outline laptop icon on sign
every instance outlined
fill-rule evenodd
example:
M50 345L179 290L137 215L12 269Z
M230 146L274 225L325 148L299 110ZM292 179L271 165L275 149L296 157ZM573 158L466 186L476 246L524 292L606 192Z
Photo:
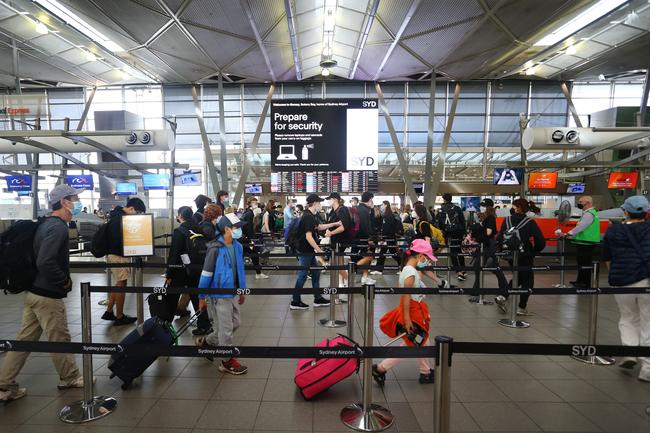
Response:
M280 145L279 155L278 155L277 159L280 160L297 160L297 158L295 154L295 146L293 145Z

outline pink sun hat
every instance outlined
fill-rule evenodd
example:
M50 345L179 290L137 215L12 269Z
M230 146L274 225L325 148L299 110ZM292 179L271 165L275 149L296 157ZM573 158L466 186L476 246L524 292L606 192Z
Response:
M410 251L413 252L422 254L426 255L432 262L438 261L434 254L430 243L427 242L423 239L417 239L411 242Z

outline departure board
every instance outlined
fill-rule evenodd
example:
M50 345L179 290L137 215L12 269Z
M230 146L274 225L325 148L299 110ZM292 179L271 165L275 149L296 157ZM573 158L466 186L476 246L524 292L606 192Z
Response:
M333 192L346 193L378 192L378 171L349 171L345 172L331 171L318 171L316 172L275 172L271 173L271 193L317 193L321 194Z

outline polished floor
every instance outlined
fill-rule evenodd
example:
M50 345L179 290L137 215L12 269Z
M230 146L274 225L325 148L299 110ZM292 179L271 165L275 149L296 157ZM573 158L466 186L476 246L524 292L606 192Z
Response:
M57 413L64 405L81 397L81 390L58 391L56 375L48 354L32 354L19 378L20 384L28 388L28 397L0 407L0 433L37 433L92 432L110 433L241 432L349 432L339 421L339 412L346 404L360 400L360 379L356 374L311 402L304 402L293 382L295 360L241 360L250 368L247 375L235 377L218 372L216 365L202 359L159 359L128 391L121 391L119 379L110 380L106 357L94 356L94 367L97 378L96 395L113 395L119 401L116 412L101 420L85 425L68 425L58 421ZM567 357L484 355L459 355L453 357L451 427L454 432L650 432L650 419L644 411L650 403L650 384L639 382L634 374L627 374L615 366L606 367L585 365ZM479 306L468 303L466 296L435 296L427 298L432 316L432 334L451 336L460 341L547 343L584 343L586 338L589 298L567 296L532 296L529 306L531 327L527 329L508 329L496 324L502 316L494 306ZM338 332L322 328L317 321L327 315L327 310L289 311L286 296L250 296L242 309L243 327L236 333L236 343L242 345L311 345ZM389 407L397 419L390 432L431 432L433 423L433 385L419 385L416 360L406 360L389 374L384 391L373 385L374 401ZM598 340L603 344L620 344L617 327L618 311L612 296L602 296L600 300ZM20 325L22 296L3 296L0 305L0 339L14 339ZM85 273L73 276L78 285L66 301L73 341L81 340L79 281L90 281L104 285L104 274ZM104 308L96 304L104 296L96 293L93 297L93 338L95 342L117 342L134 327L113 327L99 319ZM252 287L286 287L294 285L294 275L272 274L270 280L256 280L248 276ZM397 296L377 296L375 312L375 326L381 314L397 305ZM537 273L537 286L546 287L558 281L557 273ZM378 277L378 286L396 284L395 273ZM163 278L154 273L146 275L145 285L161 284ZM361 302L361 298L356 304L356 336L360 336ZM126 303L130 313L135 313L135 299L130 294ZM193 344L189 332L182 337L182 344ZM375 335L378 342L387 340L376 327ZM338 307L338 318L345 318L345 307ZM488 285L494 286L493 277L487 276ZM472 277L461 285L471 286Z

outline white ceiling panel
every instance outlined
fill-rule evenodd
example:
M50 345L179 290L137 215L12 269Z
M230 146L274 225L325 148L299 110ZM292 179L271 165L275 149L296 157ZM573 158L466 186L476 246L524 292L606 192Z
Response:
M609 49L609 46L605 45L589 40L583 41L575 45L576 49L576 55L583 58L588 58L608 49Z
M340 8L337 8L336 19L336 25L348 28L353 29L361 28L362 24L365 17L365 13L352 11Z
M575 56L565 55L560 55L546 62L545 64L558 68L563 69L583 61L584 60L580 58Z
M304 47L309 46L313 44L322 44L323 36L322 31L316 30L312 30L298 33L297 36L299 47Z
M301 14L310 11L314 9L324 9L324 0L291 0L294 5L294 14Z
M59 57L70 63L74 65L79 65L87 62L86 54L82 50L77 48L73 48L73 49L66 51L57 55Z
M6 30L22 39L30 39L39 36L35 29L35 24L31 22L25 17L21 15L17 15L15 16L4 20L1 24L2 29Z
M95 61L93 62L88 62L84 64L80 65L80 68L92 74L96 75L100 75L109 71L113 68L100 61Z
M56 54L68 50L73 47L70 44L58 37L52 34L47 34L30 40L30 44L32 44L40 48L49 53Z
M350 9L360 12L364 14L369 7L369 0L338 0L338 6L343 8Z
M617 45L634 37L639 36L644 32L636 28L629 27L624 25L618 25L598 35L593 38L594 41L603 43L612 46Z
M15 14L14 13L12 10L11 10L1 5L0 6L0 20L3 19L7 18Z
M355 31L340 27L336 26L334 36L337 41L351 45L356 45L356 43L359 38L359 31Z
M551 66L547 64L542 64L544 65L539 65L535 67L535 75L541 77L547 78L552 76L560 72L562 70L561 69Z
M334 53L334 58L338 60L339 57L344 57L350 59L354 58L355 51L356 51L354 47L346 45L340 44L336 44L335 42L333 51Z

